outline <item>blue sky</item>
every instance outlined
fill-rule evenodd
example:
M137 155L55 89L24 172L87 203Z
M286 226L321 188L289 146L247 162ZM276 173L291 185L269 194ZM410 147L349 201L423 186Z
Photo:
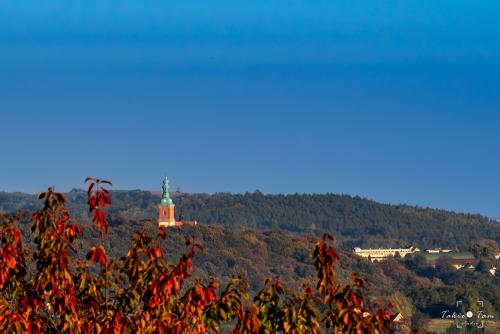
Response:
M86 175L110 178L118 189L160 189L164 173L170 176L173 186L189 192L250 191L257 189L267 193L324 192L355 194L383 202L416 204L500 217L500 42L499 3L494 1L229 1L22 1L0 2L0 190L37 192L52 184L62 191L81 186Z

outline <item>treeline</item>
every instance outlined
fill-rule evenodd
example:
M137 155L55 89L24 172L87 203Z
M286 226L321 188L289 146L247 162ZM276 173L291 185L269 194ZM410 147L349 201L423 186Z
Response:
M325 231L332 231L345 247L391 247L416 245L422 248L442 247L468 249L470 242L482 239L490 239L500 243L500 223L481 216L403 205L391 205L379 203L358 197L343 195L325 194L265 195L257 191L253 193L237 194L219 193L214 195L177 193L173 193L178 219L181 214L184 219L196 220L207 225L218 224L238 230L252 229L259 231L281 230L301 234L311 234L320 235ZM159 195L146 191L133 190L131 191L114 191L111 213L112 224L133 224L145 219L156 219ZM9 212L21 209L31 210L37 206L34 196L17 193L0 193L0 211ZM85 192L77 190L68 193L68 207L73 216L81 218L89 218L85 207Z
M353 272L350 284L340 284L336 278L336 264L339 258L333 244L334 237L327 233L317 242L311 255L313 282L300 289L285 284L286 271L259 283L258 291L249 299L247 279L238 272L221 284L214 276L221 273L219 264L201 269L200 276L193 272L193 261L205 248L229 250L234 246L220 247L223 241L235 241L237 260L258 261L262 256L276 264L282 259L288 263L300 241L280 233L257 236L256 232L240 235L226 233L223 227L208 226L188 229L179 228L163 229L149 223L134 231L133 226L122 224L111 228L106 209L112 204L109 191L105 187L112 182L88 177L88 206L92 218L79 221L71 216L66 209L66 197L50 188L38 197L44 203L43 207L30 214L0 215L0 333L226 333L321 333L325 331L337 333L389 333L393 326L391 303L377 304L367 303L365 296L368 282ZM217 258L225 261L225 266L234 267L238 264L226 254ZM277 247L281 258L269 258ZM288 248L292 253L283 250L289 244L297 244ZM111 232L121 229L124 234Z
M281 277L284 283L298 291L303 282L312 281L313 265L309 254L317 239L315 233L332 226L333 234L338 238L337 249L341 259L337 268L338 279L343 282L349 282L351 271L356 271L369 278L373 284L369 295L370 299L391 300L407 319L411 319L414 326L424 323L431 317L439 317L442 308L453 306L455 299L473 301L480 297L489 313L500 316L500 280L499 275L493 276L483 268L476 270L455 270L446 260L428 264L422 256L378 263L371 263L353 255L348 245L355 241L361 244L370 242L370 235L351 236L341 232L348 228L362 232L370 225L381 226L380 229L391 229L386 225L393 224L401 228L391 230L395 241L404 225L412 233L434 237L430 231L435 227L441 226L434 243L429 243L428 247L446 246L442 231L453 231L453 227L461 226L462 231L468 231L461 242L464 247L472 240L499 238L495 223L484 218L428 209L383 205L358 198L330 195L310 195L269 196L258 193L239 195L220 194L214 195L199 195L175 194L177 214L203 222L200 226L167 229L168 237L160 242L165 255L173 262L182 254L185 239L192 236L205 247L205 253L194 258L197 276L206 277L214 276L226 283L233 274L246 274L253 294L267 277ZM154 236L158 229L156 221L158 196L144 191L115 191L110 211L112 227L106 245L110 258L116 258L126 253L133 233L143 228ZM69 208L75 218L75 222L83 228L82 249L88 249L98 238L96 229L92 227L85 204L86 192L74 191L67 194ZM0 202L1 209L5 211L16 209L23 212L21 219L21 231L30 248L34 248L33 237L29 231L31 215L25 209L39 205L31 196L23 194L1 194L15 200ZM350 214L346 223L349 227L326 223L329 218L335 222L335 212L341 209ZM410 235L399 235L406 242L422 245L421 241ZM304 221L315 221L315 229L300 228ZM371 216L366 212L372 212L374 217L386 217L366 219L371 223L361 223L362 217ZM415 222L411 224L397 223L392 215L400 217L401 221ZM380 237L382 245L391 240ZM418 232L416 226L429 225ZM264 224L271 219L275 219L273 224ZM478 247L478 255L483 251ZM80 251L77 256L85 256Z
M402 205L398 206L382 204L358 197L328 194L322 195L265 195L258 192L241 195L229 194L201 195L181 195L176 198L179 207L187 214L202 222L222 224L234 228L244 227L260 230L272 230L276 229L299 233L313 233L320 236L324 231L331 231L349 247L355 246L372 247L393 247L413 244L423 247L437 247L466 248L470 241L483 238L500 241L500 224L478 215L471 215Z

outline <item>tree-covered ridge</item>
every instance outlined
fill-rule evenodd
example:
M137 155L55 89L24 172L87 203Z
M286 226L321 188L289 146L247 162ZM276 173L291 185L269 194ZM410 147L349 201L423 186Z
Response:
M342 240L346 241L348 246L380 247L401 246L405 244L417 244L421 247L429 247L444 246L448 247L465 246L469 240L479 238L500 238L500 224L477 215L459 214L445 211L406 206L396 206L378 203L365 199L343 195L264 195L257 192L243 195L219 194L210 196L204 195L191 195L179 196L176 203L190 214L195 214L199 221L216 221L229 227L242 226L263 230L276 229L304 233L314 232L320 234L326 230L331 230Z
M255 294L267 277L281 277L283 284L296 290L305 282L312 282L313 263L310 258L310 250L316 238L306 230L300 233L264 228L239 226L229 220L225 227L220 219L207 218L212 224L203 223L197 227L167 228L168 238L158 242L168 260L172 263L179 258L185 248L184 241L193 235L206 251L193 259L195 265L194 274L201 277L215 276L222 282L228 281L233 274L244 274L250 284L250 291ZM429 317L439 317L440 308L452 305L456 298L472 301L479 296L486 301L487 311L500 317L500 305L495 301L500 300L500 276L494 276L481 270L455 270L445 259L435 264L426 262L424 257L418 256L413 259L393 260L380 263L371 263L352 254L351 249L339 240L336 245L340 260L337 266L338 282L349 283L351 270L369 277L374 284L370 290L369 299L391 300L409 321L414 320L412 324L416 326ZM109 258L118 258L128 251L129 243L135 231L143 229L150 235L155 235L159 229L155 219L159 196L143 191L116 191L112 193L113 204L110 211L111 230L105 244ZM237 207L250 213L250 209L259 210L263 205L259 199L251 204L247 197L262 196L269 201L276 196L264 196L259 194L231 195L233 202L222 200L226 195L198 195L174 194L178 212L189 218L199 219L198 215L185 209L183 205L191 201L201 208L198 212L202 212L212 205L224 206L218 202L226 203L228 210L237 212ZM83 230L82 249L90 249L99 236L88 215L88 209L79 203L86 202L87 193L80 191L67 193L69 210L79 217L75 221ZM29 231L31 215L26 213L21 216L20 228L28 248L34 249L34 240ZM482 248L478 246L477 250L470 248L478 257L482 256ZM489 223L486 219L475 217L466 224L473 224L475 219ZM26 200L23 205L37 205ZM411 214L417 209L409 207ZM399 207L388 207L393 211ZM445 216L455 214L444 212Z
M361 198L344 195L325 194L265 195L257 191L253 193L237 194L220 193L211 195L178 193L173 194L177 215L182 214L185 219L194 219L204 224L220 224L233 229L252 229L261 231L280 230L303 234L313 233L320 236L324 231L333 231L337 237L347 247L359 246L364 247L394 247L412 244L423 248L442 247L466 249L470 241L482 239L490 239L500 242L500 223L478 215L464 214L447 211L403 205L388 205ZM110 212L112 224L132 223L147 219L156 219L159 196L145 190L113 191L114 205ZM0 210L8 212L26 208L31 210L36 207L34 196L16 193L0 193ZM85 207L85 192L75 190L67 194L69 211L76 217L87 218Z
M388 333L392 326L391 312L379 303L369 303L366 298L368 280L352 272L350 284L344 285L337 281L335 268L339 257L333 246L334 237L327 233L317 242L311 255L314 271L311 284L305 281L300 290L289 290L279 277L266 280L252 300L248 300L247 284L244 276L234 276L222 286L214 276L193 277L193 258L204 248L191 237L185 240L185 250L178 259L170 262L161 245L162 241L171 238L164 228L155 229L156 239L143 228L134 232L127 251L118 259L110 256L108 207L111 203L110 193L104 185L112 185L109 181L88 177L87 202L91 223L99 237L90 239L90 246L77 245L76 240L85 235L82 227L73 220L65 207L66 197L50 188L37 197L45 203L31 215L31 248L25 244L26 226L19 226L20 215L0 216L0 333L186 333L201 334L230 332L234 334L279 333L303 334L335 333ZM75 256L83 250L85 258ZM249 242L258 242L251 238Z

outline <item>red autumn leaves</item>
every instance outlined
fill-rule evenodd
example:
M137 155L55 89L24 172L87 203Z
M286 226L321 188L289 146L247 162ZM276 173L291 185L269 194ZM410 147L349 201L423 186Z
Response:
M90 251L88 253L86 257L89 260L98 263L102 266L106 265L107 259L105 253L104 247L100 246L98 247L92 247Z
M24 251L22 243L20 230L15 226L13 220L7 220L5 225L6 227L3 232L2 238L8 241L5 246L0 249L0 289L3 288L7 280L11 278L15 272L16 266L18 263L17 259L24 256Z
M119 259L108 259L104 241L108 234L109 226L107 210L111 202L110 192L104 187L112 182L89 177L87 192L91 218L99 233L100 244L89 249L86 255L87 261L75 261L72 255L79 250L73 244L83 231L70 221L70 217L64 206L66 201L63 195L55 192L50 188L38 197L44 201L44 207L33 214L33 234L36 247L32 257L27 257L20 231L15 224L19 217L7 218L0 216L0 333L39 333L46 332L69 333L187 333L200 334L230 332L235 334L272 333L280 332L296 334L321 333L324 328L333 333L387 333L391 325L389 311L377 305L368 306L365 295L367 282L353 273L352 285L341 285L335 281L335 264L339 258L331 244L333 236L326 234L316 246L312 255L316 271L316 284L312 287L305 285L302 294L290 294L279 279L267 281L252 301L248 301L247 284L242 277L236 277L222 289L215 278L191 279L194 256L204 248L190 240L186 241L187 251L175 264L168 263L159 244L143 230L134 233L129 252ZM27 273L28 259L34 258L33 273ZM161 239L168 237L166 232L162 227L158 234ZM92 269L96 264L101 268L98 275Z

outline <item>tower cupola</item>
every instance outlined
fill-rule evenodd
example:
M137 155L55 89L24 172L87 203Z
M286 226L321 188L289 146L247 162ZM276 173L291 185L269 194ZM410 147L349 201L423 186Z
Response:
M163 192L161 200L161 205L173 205L173 202L170 196L169 190L170 191L169 181L167 177L164 178L163 183L162 189L163 187Z

